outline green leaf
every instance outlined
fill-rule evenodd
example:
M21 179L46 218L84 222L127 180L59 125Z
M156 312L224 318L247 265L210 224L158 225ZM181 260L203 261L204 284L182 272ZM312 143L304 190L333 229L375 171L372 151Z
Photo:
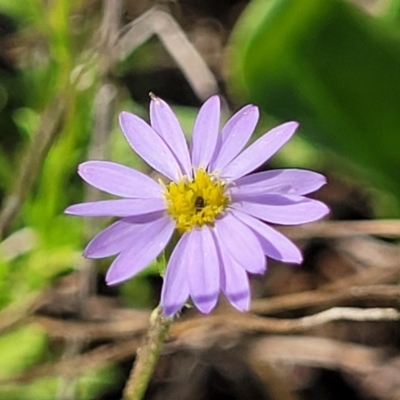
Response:
M251 3L235 31L230 53L231 85L249 100L259 104L263 110L282 120L298 120L301 124L302 133L315 142L323 145L361 167L367 177L372 181L400 195L400 156L400 43L393 32L388 32L382 24L341 0L274 0L267 3L263 0Z
M0 337L0 352L1 356L0 371L0 377L2 378L9 377L14 374L21 371L35 363L41 356L47 341L45 333L41 327L32 324L18 329L18 330L5 334Z

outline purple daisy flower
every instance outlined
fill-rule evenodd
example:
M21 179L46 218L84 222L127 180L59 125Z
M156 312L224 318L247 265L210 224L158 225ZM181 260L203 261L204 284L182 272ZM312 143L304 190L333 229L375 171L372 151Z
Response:
M201 107L194 125L190 151L178 120L168 105L159 98L153 97L150 106L151 126L135 115L125 112L120 114L120 126L133 150L152 167L171 181L167 184L157 182L140 172L119 164L105 161L91 161L80 164L78 172L85 181L98 189L123 198L72 205L66 209L65 213L82 216L112 216L121 218L92 239L84 251L85 257L96 258L118 255L108 270L106 281L111 285L127 280L143 269L164 250L175 231L178 240L166 268L160 303L166 316L171 316L180 310L189 297L202 313L208 313L215 307L221 290L233 306L242 311L248 310L250 303L250 291L247 273L260 274L266 270L266 256L283 262L298 263L302 261L301 252L289 239L265 223L293 225L314 221L326 215L330 211L324 203L303 196L316 190L326 183L325 177L315 172L296 169L273 170L247 175L266 161L291 138L298 126L298 122L287 122L269 131L243 151L259 119L258 107L247 105L230 118L219 134L220 104L219 97L213 96Z

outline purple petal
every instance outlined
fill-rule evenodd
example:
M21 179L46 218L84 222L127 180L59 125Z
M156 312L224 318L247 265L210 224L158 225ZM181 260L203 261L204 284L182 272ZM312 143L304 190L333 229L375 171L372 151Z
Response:
M185 137L179 122L175 115L167 103L161 99L156 97L151 100L150 107L150 118L152 127L162 138L169 147L179 163L182 170L187 176L191 176L192 172L191 167L191 161Z
M272 258L280 261L298 264L302 262L302 254L295 244L279 232L259 220L241 212L236 211L234 215L249 227L256 233L265 254Z
M97 217L107 216L126 217L147 214L157 211L165 210L166 207L164 199L154 199L124 199L108 200L93 202L89 202L77 204L68 207L63 213L80 216Z
M241 198L237 194L233 199L232 208L261 219L268 222L284 225L295 225L314 221L323 217L329 213L329 209L326 205L319 201L300 196L294 196L274 194L267 194Z
M177 181L181 177L181 173L179 165L175 157L162 138L144 121L140 118L132 114L123 111L120 115L120 125L128 142L137 154L153 168L172 180Z
M256 274L260 274L264 272L266 267L266 260L261 246L253 231L242 222L229 213L226 213L222 218L216 221L214 230L218 243L218 245L225 249L240 266L249 272Z
M129 246L135 240L135 235L140 234L140 229L144 229L148 223L152 223L157 219L163 218L163 212L159 212L153 214L127 218L118 221L108 227L95 236L89 243L85 249L84 256L90 258L101 258L111 256L119 253Z
M90 258L101 258L111 256L119 253L129 245L132 240L132 236L137 228L135 225L124 222L124 220L120 220L111 225L99 233L90 241L84 251L84 256Z
M217 148L214 154L210 170L219 170L223 168L237 156L246 144L251 136L257 124L259 117L259 112L257 107L253 105L247 105L231 117L226 124L218 137Z
M293 135L299 124L296 122L287 122L271 130L265 134L244 151L229 164L220 171L219 175L224 178L234 180L252 171L265 162L283 146L291 137Z
M189 232L185 232L180 239L173 251L167 267L161 294L161 305L166 316L172 316L180 310L189 297L189 287L187 279L187 269L190 259L187 255L188 248L187 244L189 237Z
M79 165L78 170L79 175L88 183L96 188L111 194L123 197L134 198L162 198L162 187L146 175L138 171L122 165L105 161L88 161Z
M149 263L157 257L165 247L170 239L175 228L174 222L168 217L164 217L151 223L147 224L133 235L131 243L129 247L122 251L112 264L107 272L106 279L107 284L111 285L119 283L130 278L149 265Z
M217 302L220 288L220 271L219 260L215 244L209 227L205 226L199 228L195 228L189 232L189 238L187 244L188 249L187 252L188 259L181 262L186 262L187 266L190 295L195 305L202 313L207 314L214 308Z
M317 190L326 183L326 178L322 175L312 171L297 169L279 169L275 170L270 170L245 176L236 180L234 186L229 190L233 194L239 194L243 196L246 196L262 194L274 194L304 195L313 192Z
M245 270L233 260L231 256L225 247L219 247L218 248L221 260L220 262L221 270L221 288L228 300L234 307L240 311L246 311L249 309L251 296L250 295L249 279Z
M200 167L206 169L213 155L217 141L220 119L220 101L218 96L213 96L207 100L200 109L194 125L192 137L192 161L193 167L198 168Z

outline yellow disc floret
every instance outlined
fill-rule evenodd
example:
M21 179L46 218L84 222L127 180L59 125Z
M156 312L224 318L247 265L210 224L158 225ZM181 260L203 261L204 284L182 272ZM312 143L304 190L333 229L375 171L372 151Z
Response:
M164 193L167 203L167 211L175 219L177 231L184 232L190 230L196 226L209 225L213 225L215 219L228 205L229 199L225 192L225 186L224 182L207 173L204 169L200 169L196 171L193 179L189 180L185 177L177 183L173 182L167 185Z

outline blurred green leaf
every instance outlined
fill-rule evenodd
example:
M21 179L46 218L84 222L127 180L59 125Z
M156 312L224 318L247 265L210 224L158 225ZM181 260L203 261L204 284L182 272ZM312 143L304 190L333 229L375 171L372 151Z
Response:
M120 291L121 297L125 306L135 308L148 308L153 306L154 294L152 288L151 282L142 272L141 276L137 276L123 283L120 287ZM152 270L154 275L154 269L150 269L150 270L146 268L144 271L147 276L149 276Z
M59 389L60 385L60 378L58 377L49 377L37 379L27 384L9 384L0 386L0 398L10 400L25 400L29 399L36 400L54 400ZM77 378L75 396L75 400L93 400L98 398L112 383L121 378L118 376L119 372L115 366L110 366L105 368L96 368L82 374Z
M0 371L0 376L4 378L21 371L34 363L41 355L47 342L45 332L37 325L29 325L18 329L18 330L5 334L0 337L0 352L1 356Z
M238 26L234 38L230 55L231 75L231 84L249 99L260 105L263 110L282 120L298 120L305 135L360 166L371 180L399 195L400 191L399 173L400 169L400 42L383 25L341 0L274 0L267 2L263 0L251 3Z
M1 398L13 400L37 399L44 400L53 400L55 394L57 390L57 378L47 378L35 380L33 383L23 385L19 384L12 384L4 385L0 386L0 394Z
M8 0L0 0L0 12L3 12L7 14L16 18L24 19L28 19L29 14L32 10L30 6L29 5L30 1L24 1L24 2Z

